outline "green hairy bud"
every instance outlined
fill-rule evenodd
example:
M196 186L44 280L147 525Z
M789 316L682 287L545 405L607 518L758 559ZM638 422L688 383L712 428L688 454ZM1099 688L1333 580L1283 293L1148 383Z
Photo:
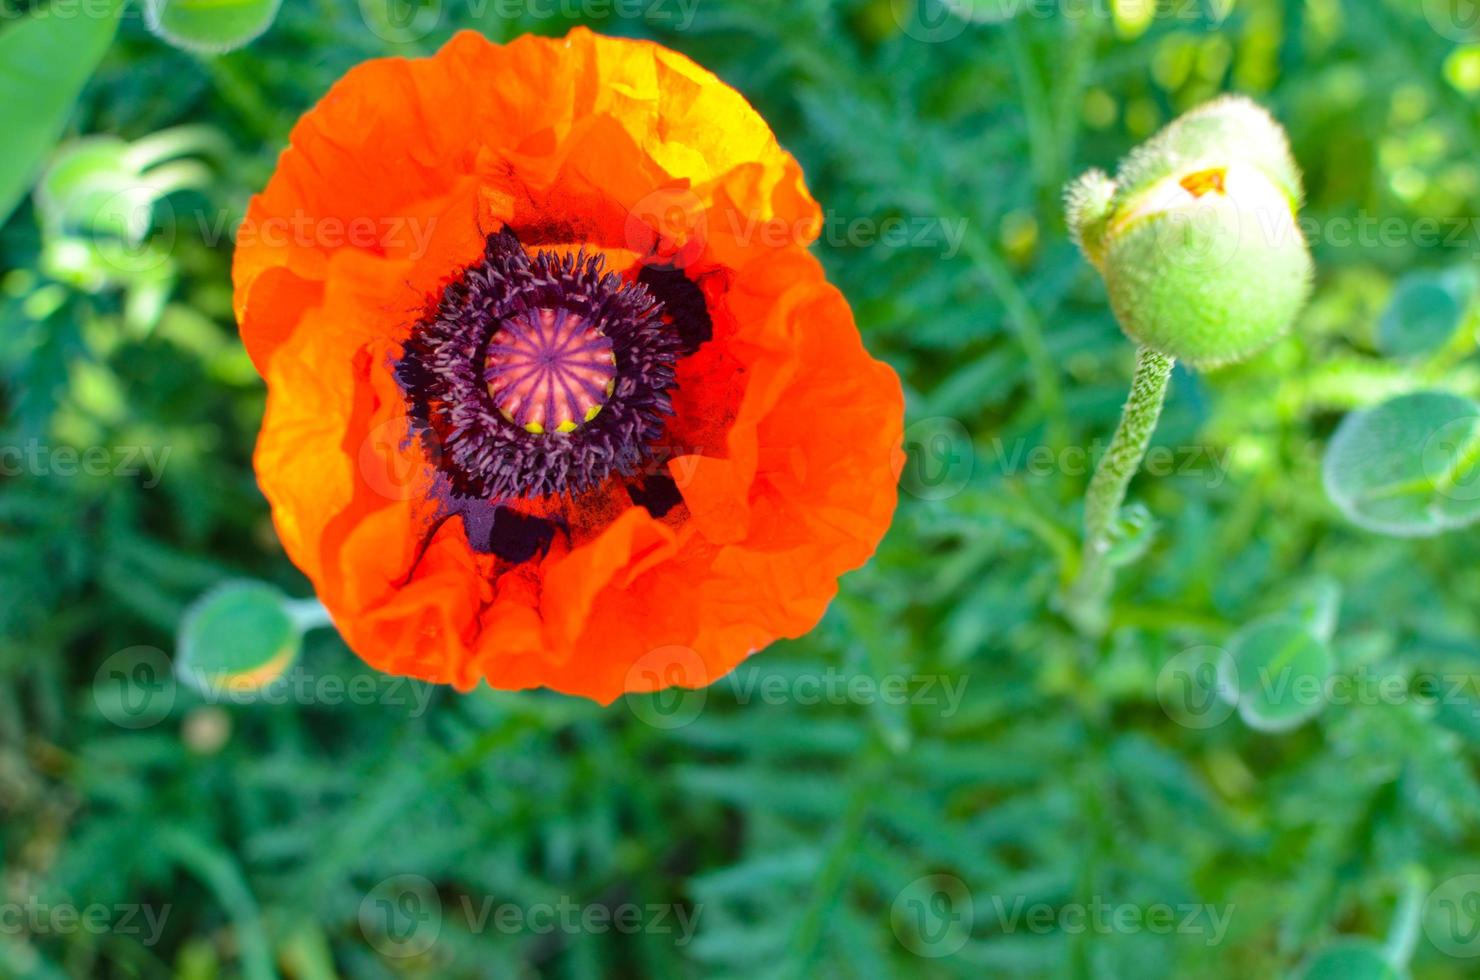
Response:
M1137 343L1202 370L1245 360L1288 332L1310 293L1313 266L1306 242L1295 220L1302 196L1301 179L1283 130L1265 110L1243 97L1224 97L1202 106L1175 121L1123 160L1114 180L1099 170L1087 172L1067 189L1065 206L1072 235L1106 282L1113 310L1126 334Z

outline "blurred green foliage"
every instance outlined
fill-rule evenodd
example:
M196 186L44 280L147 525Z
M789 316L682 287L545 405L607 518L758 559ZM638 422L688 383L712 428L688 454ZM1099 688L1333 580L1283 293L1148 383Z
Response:
M1354 527L1322 490L1322 451L1344 414L1420 389L1480 397L1472 293L1434 294L1473 269L1480 246L1480 41L1442 0L1236 0L1136 3L953 3L963 20L930 0L653 0L640 6L546 2L403 4L319 0L285 4L268 33L234 53L204 58L166 45L132 7L73 113L41 186L0 229L0 888L0 976L365 977L656 976L1267 977L1291 975L1336 943L1312 975L1351 977L1389 955L1430 980L1474 976L1479 911L1480 745L1480 575L1474 530L1399 540ZM653 37L692 56L747 94L801 161L829 219L817 252L851 301L869 347L898 368L908 392L910 464L894 529L810 637L770 648L707 693L600 707L548 694L456 693L373 676L329 630L308 634L292 697L215 700L170 678L168 657L183 611L211 587L245 575L309 594L277 544L249 463L264 392L235 335L230 304L230 231L271 170L293 120L350 66L370 56L428 53L461 25L501 38L563 32L581 11L596 30ZM1124 397L1133 355L1062 227L1060 188L1085 166L1107 166L1178 113L1227 89L1251 93L1285 123L1308 180L1307 227L1319 269L1316 298L1292 337L1248 364L1202 377L1179 371L1147 471L1133 486L1140 531L1121 573L1105 641L1082 640L1054 607L1077 550L1079 498ZM99 230L49 210L46 189L84 152L104 153L150 189ZM1310 712L1228 700L1227 649L1298 658L1303 676L1347 681ZM533 910L638 908L641 928L537 926ZM52 911L101 907L106 928L67 926ZM126 702L132 679L150 684L144 715ZM1174 907L1176 928L1151 928L1148 909ZM1317 640L1269 646L1300 621ZM1190 705L1188 683L1223 700Z

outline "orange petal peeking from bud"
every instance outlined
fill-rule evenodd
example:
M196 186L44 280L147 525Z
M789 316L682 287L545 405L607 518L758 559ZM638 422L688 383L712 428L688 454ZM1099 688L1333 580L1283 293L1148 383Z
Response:
M1200 198L1209 193L1215 193L1222 194L1226 193L1225 184L1227 172L1226 168L1213 168L1184 176L1180 181L1180 185L1196 198Z

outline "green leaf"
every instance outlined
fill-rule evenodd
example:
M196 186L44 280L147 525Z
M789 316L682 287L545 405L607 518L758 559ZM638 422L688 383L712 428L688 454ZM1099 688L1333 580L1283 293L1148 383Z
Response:
M1480 518L1480 404L1449 393L1422 392L1395 398L1377 407L1349 414L1339 426L1326 451L1323 474L1326 493L1351 521L1370 531L1396 536L1429 536L1468 525Z
M1379 320L1377 344L1384 354L1393 357L1405 357L1425 354L1440 348L1459 329L1470 301L1473 284L1466 276L1443 272L1416 272L1405 276L1398 282L1389 305Z
M138 272L161 268L167 263L167 252L149 248L145 240L153 223L154 191L142 174L129 164L130 143L112 136L91 136L62 144L32 191L38 221L44 232L40 266L47 275L80 289L96 291Z
M226 691L237 693L252 692L281 675L295 662L301 647L301 632L285 595L269 585L253 581L234 581L223 585L197 601L182 618L178 640L177 673L181 680L201 693L213 696Z
M0 222L9 216L27 190L44 160L63 130L76 99L110 45L117 30L121 0L105 0L99 4L76 8L73 15L37 13L0 34L0 128L6 133L6 152L0 162Z
M176 47L199 54L219 54L244 46L265 32L275 20L281 0L145 0L145 20L151 32Z
M1159 525L1144 504L1136 502L1125 507L1110 530L1108 547L1105 560L1108 564L1118 567L1134 563L1143 556L1154 541Z
M1313 633L1324 642L1330 642L1334 634L1340 610L1342 591L1340 582L1331 576L1321 575L1300 584L1289 607L1288 614L1305 622Z
M1220 661L1220 692L1236 693L1238 710L1246 725L1258 731L1273 733L1291 730L1319 713L1326 701L1326 683L1334 667L1334 660L1327 646L1312 630L1308 623L1292 618L1277 618L1257 622L1239 631L1230 642L1230 657Z
M211 172L196 160L176 160L152 167L162 155L191 148L203 138L187 128L159 132L135 144L110 136L89 136L62 144L36 185L33 197L43 236L41 269L49 276L80 289L96 292L119 283L131 285L130 320L148 327L158 319L157 304L162 301L174 276L173 250L175 231L173 212L164 197L177 189L205 187Z
M1313 958L1299 975L1300 980L1402 980L1408 973L1395 967L1385 958L1383 947L1375 941L1364 939L1338 941L1327 947Z
M43 225L67 232L106 233L136 241L142 238L148 227L147 206L152 200L139 172L128 164L129 143L114 136L101 135L83 138L62 145L36 185L33 194L38 215ZM136 194L143 200L130 200ZM125 206L117 206L120 198Z

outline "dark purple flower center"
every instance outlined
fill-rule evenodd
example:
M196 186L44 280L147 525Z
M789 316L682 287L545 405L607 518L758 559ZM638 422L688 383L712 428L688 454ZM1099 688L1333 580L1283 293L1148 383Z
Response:
M545 552L556 535L571 533L565 508L541 504L532 515L519 502L574 496L621 477L631 500L660 518L682 501L673 480L659 467L644 468L671 415L676 361L711 339L712 325L703 291L679 269L644 266L633 283L605 269L601 256L526 250L508 228L487 238L484 255L447 286L414 327L394 371L407 399L412 426L439 472L444 515L427 533L427 542L444 519L460 516L472 548L518 564Z
M630 477L649 456L671 413L675 361L709 338L710 326L701 291L679 273L645 269L634 283L606 270L601 256L526 250L510 230L488 236L484 256L450 283L412 330L395 373L407 397L413 427L444 478L451 510L465 512L472 503L494 506L580 493L598 486L613 474Z

